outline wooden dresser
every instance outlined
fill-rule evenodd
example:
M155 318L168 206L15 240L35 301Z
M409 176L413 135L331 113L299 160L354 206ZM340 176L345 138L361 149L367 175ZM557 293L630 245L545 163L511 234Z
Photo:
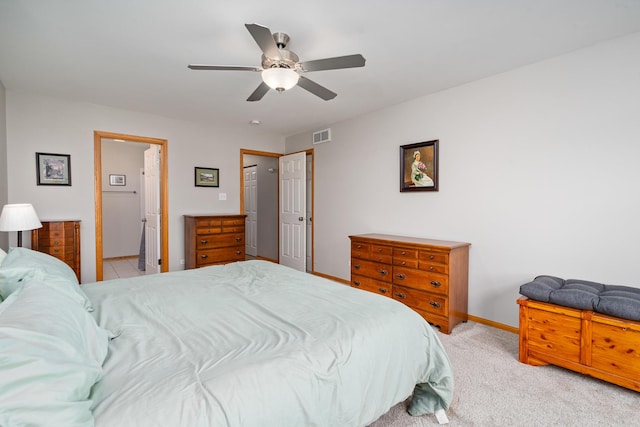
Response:
M378 234L351 235L351 286L366 290L399 300L417 312L433 325L438 326L443 333L449 334L455 325L468 319L468 271L469 243L446 241Z
M49 254L67 263L75 272L79 282L81 281L80 235L80 220L56 220L52 221L41 221L43 227L31 231L31 249Z
M185 268L190 269L245 260L245 215L184 215L185 233Z

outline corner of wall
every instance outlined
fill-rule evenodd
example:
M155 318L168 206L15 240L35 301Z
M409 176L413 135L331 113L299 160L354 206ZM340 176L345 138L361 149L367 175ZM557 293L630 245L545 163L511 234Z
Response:
M7 170L8 166L7 157L8 157L7 148L6 105L6 92L1 80L0 83L0 205L3 206L8 203L8 174ZM7 249L9 244L8 233L0 232L0 248Z

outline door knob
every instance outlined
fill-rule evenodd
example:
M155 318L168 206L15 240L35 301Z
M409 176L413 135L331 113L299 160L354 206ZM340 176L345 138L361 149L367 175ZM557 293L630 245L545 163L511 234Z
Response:
M302 216L297 219L300 221L304 221L304 216L303 218Z

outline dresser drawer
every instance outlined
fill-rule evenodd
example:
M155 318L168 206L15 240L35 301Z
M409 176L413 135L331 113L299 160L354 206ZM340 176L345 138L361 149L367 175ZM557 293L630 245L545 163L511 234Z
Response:
M444 264L449 264L449 258L448 254L444 253L428 251L420 251L419 254L420 268L423 268L423 265Z
M394 285L393 290L393 298L404 303L409 307L426 311L437 315L446 316L448 315L448 308L447 299L445 296L433 294L415 289Z
M196 229L196 234L199 235L218 234L222 233L222 227L221 225L219 226L198 226Z
M71 246L67 247L57 246L50 247L40 247L38 251L49 254L57 258L62 260L67 261L67 260L71 262L75 257L75 249Z
M222 227L222 220L217 218L200 218L195 221L195 225L198 229L200 227L205 228L209 227L218 228Z
M368 253L370 250L370 245L364 243L358 242L352 242L351 246L352 254L354 253L352 252Z
M245 220L241 219L224 219L222 222L223 228L227 229L228 228L234 228L238 226L240 226L244 227L245 223Z
M235 247L231 247L205 250L198 250L196 256L196 262L197 266L200 266L217 263L228 261L228 262L235 261L244 260L245 253L244 252L244 246L239 246Z
M39 234L39 244L41 247L64 246L73 246L74 242L74 237L73 233L66 233L57 236L53 236L49 234L44 234L46 235Z
M392 270L391 266L371 261L356 259L352 258L352 263L351 270L352 274L362 275L386 282L392 282L392 275L391 277Z
M356 275L352 275L351 286L360 289L383 295L388 297L392 297L392 285L389 283L373 279L368 277Z
M228 234L224 234L212 236L200 235L197 240L197 246L198 250L243 245L244 243L244 234L238 233Z
M402 248L393 248L393 252L392 252L394 259L415 260L419 259L418 258L418 251L414 249Z
M420 270L395 266L393 268L393 283L404 286L427 291L442 294L448 294L449 290L449 283L448 276L436 274Z

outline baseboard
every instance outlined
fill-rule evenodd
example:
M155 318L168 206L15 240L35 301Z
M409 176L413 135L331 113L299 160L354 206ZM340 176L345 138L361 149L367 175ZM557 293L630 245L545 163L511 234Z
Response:
M468 315L468 320L478 323L482 324L506 331L517 334L519 333L519 329L517 327L513 327L508 325L486 319L471 315Z
M351 283L350 281L346 280L336 277L317 272L313 271L312 270L311 274L327 279L341 283L348 285L352 284Z
M482 324L506 331L517 334L519 333L519 328L511 326L472 315L468 315L468 320L478 323ZM311 274L344 284L350 285L350 281L329 275L313 271Z
M115 261L120 260L135 259L139 258L139 255L131 255L127 256L122 256L107 258L103 258L103 261Z

